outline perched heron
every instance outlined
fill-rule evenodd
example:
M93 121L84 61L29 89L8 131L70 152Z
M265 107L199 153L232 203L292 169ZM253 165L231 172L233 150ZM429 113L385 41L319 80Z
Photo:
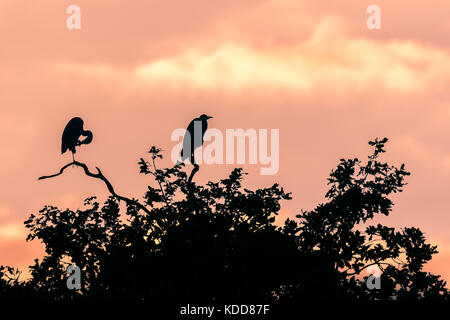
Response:
M189 159L191 163L195 165L195 161L194 154L195 149L203 145L204 141L203 138L208 126L207 120L213 118L203 113L201 116L192 120L187 128L183 141L183 148L181 152L181 160L183 161Z
M92 132L87 130L85 131L83 128L84 123L82 119L78 117L75 117L70 120L66 126L63 133L62 138L62 146L61 151L63 155L69 149L72 153L73 161L75 162L74 154L76 153L75 147L84 144L88 144L92 142L93 136ZM87 137L83 140L79 141L80 136Z

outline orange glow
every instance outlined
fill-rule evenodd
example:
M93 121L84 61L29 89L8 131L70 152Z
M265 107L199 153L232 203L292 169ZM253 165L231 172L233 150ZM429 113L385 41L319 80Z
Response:
M282 217L293 216L302 209L311 209L324 198L327 176L342 157L364 157L368 154L367 142L376 137L389 137L387 159L397 164L404 162L412 173L404 192L396 196L392 215L378 219L390 227L417 226L443 248L429 267L449 280L450 206L448 201L450 186L450 103L449 99L450 57L448 13L450 9L449 0L435 0L432 6L426 1L377 1L383 16L382 30L372 31L366 29L366 5L356 1L261 0L197 1L105 1L77 0L82 12L81 30L71 31L66 28L66 8L73 1L32 1L0 0L0 160L0 264L25 267L43 252L40 244L25 243L26 231L22 222L47 204L75 208L82 206L84 198L93 195L106 197L103 184L87 179L78 169L68 170L63 176L47 181L37 181L37 177L55 170L71 159L69 154L60 155L60 141L63 127L72 116L80 116L94 133L94 141L76 155L91 166L99 166L121 193L137 197L144 194L148 178L138 176L137 161L153 144L167 151L162 165L170 165L171 133L174 129L185 128L189 121L203 113L212 114L210 128L254 128L280 129L280 171L274 176L260 176L258 166L245 165L248 187L265 186L278 182L293 194L293 200L284 203ZM211 165L198 172L199 182L224 177L232 170L232 166Z

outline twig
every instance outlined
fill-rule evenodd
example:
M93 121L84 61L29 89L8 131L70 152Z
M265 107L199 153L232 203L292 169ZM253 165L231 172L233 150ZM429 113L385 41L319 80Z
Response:
M188 180L189 185L192 181L192 179L197 171L199 171L199 167L198 165L194 163L194 165L193 163L194 167L193 170L192 170Z
M136 200L125 197L119 195L115 192L114 188L107 178L103 175L100 169L97 166L96 168L98 172L97 174L90 172L86 164L74 161L62 167L58 173L52 175L44 176L39 177L38 180L42 180L55 177L61 175L64 171L64 170L72 165L78 166L82 168L87 176L98 179L102 180L105 184L109 192L116 198L120 201L124 201L128 205L134 205L148 214L151 212L144 206Z
M169 204L165 194L164 190L160 181L156 175L156 171L158 170L156 166L155 159L155 157L152 157L152 160L153 166L155 170L154 176L160 188L161 192L161 194L165 203L168 208L169 206ZM163 177L165 183L167 188L167 183Z

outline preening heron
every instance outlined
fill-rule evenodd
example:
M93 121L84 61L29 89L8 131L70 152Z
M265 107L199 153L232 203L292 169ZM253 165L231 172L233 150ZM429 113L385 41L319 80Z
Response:
M183 141L183 148L181 152L181 160L183 161L189 158L190 162L195 165L196 164L194 154L195 149L203 145L204 141L203 138L208 126L207 120L213 118L203 113L201 116L192 120L187 128Z
M62 139L62 144L61 153L64 154L69 149L72 153L73 161L75 162L74 154L76 153L76 147L84 144L88 144L92 142L93 136L92 131L84 130L83 127L84 123L82 119L78 117L73 117L68 123L65 128L63 132ZM80 136L87 137L83 140L79 141Z

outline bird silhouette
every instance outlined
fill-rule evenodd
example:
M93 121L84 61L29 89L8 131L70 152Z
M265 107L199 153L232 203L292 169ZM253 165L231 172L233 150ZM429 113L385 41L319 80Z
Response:
M61 153L64 154L69 149L72 153L73 161L75 162L74 154L76 153L76 147L83 144L87 144L91 143L93 139L93 135L91 131L85 130L83 128L84 123L82 119L78 117L73 117L68 123L65 128L63 132L62 139L62 144ZM79 141L80 136L87 137L83 140Z
M207 116L206 114L202 114L201 116L192 120L188 126L183 140L183 148L181 152L181 157L182 161L183 161L189 158L190 162L195 165L196 164L194 156L194 152L196 148L200 147L204 142L203 138L208 126L207 120L214 117Z

